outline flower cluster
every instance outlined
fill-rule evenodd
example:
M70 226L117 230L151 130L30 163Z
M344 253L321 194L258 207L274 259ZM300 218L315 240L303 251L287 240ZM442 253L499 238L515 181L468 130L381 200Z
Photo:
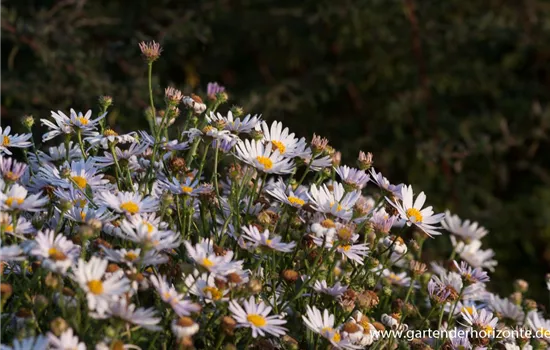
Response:
M7 349L79 349L198 348L313 349L330 347L340 349L390 349L400 347L459 349L517 349L546 348L550 333L539 339L496 336L496 329L550 329L550 324L536 302L525 298L528 288L526 281L516 281L516 292L505 299L486 290L490 272L497 266L492 249L483 250L481 240L488 232L483 227L452 214L435 213L424 192L416 192L411 185L393 184L373 167L373 154L360 152L356 168L340 164L341 155L317 134L309 141L294 134L279 121L268 122L259 115L245 115L239 106L220 112L228 98L225 88L212 82L202 98L170 87L165 90L164 109L157 107L152 91L147 117L151 129L120 134L107 126L105 120L112 98L100 98L100 112L55 112L40 121L48 130L39 138L32 134L32 123L26 123L29 134L12 134L10 126L0 129L0 233L2 341ZM390 330L423 330L429 329L486 331L477 336L426 338L409 341L385 333ZM423 246L437 240L450 247L448 256L422 256ZM139 45L150 69L162 50L157 43ZM49 145L39 150L39 142Z

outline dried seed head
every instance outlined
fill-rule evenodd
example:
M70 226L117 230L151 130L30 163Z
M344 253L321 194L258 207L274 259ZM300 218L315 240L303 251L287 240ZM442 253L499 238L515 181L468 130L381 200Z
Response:
M234 334L234 330L237 324L235 320L232 317L228 316L224 316L222 319L221 325L222 327L222 331L227 335L231 336Z
M285 281L290 282L288 283L293 283L297 281L299 277L299 273L297 271L289 269L284 269L281 275Z
M172 87L169 87L165 88L165 98L166 104L171 105L176 105L180 103L184 97L181 91Z

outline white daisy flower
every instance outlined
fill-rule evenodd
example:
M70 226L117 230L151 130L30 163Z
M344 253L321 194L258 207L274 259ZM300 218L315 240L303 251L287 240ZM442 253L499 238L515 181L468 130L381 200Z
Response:
M326 281L327 280L320 280L322 281L316 280L314 285L313 288L316 292L326 294L336 298L341 296L342 295L346 292L348 288L347 286L343 285L339 282L337 282L331 287L329 287Z
M253 338L259 336L263 337L267 334L265 333L278 337L286 334L287 329L281 326L287 322L279 315L268 316L273 309L262 301L257 304L252 296L251 296L249 300L243 302L244 308L234 300L231 301L229 305L229 310L237 322L237 327L244 327L251 328Z
M335 328L335 318L326 308L321 315L321 311L314 306L306 305L306 315L302 316L303 321L307 328L308 328L315 333L320 335L329 341L334 347L342 349L359 349L360 347L353 345L349 339L343 338L339 330Z
M403 186L401 192L402 202L396 202L386 197L386 198L391 205L397 209L401 217L406 221L409 226L413 224L430 236L442 234L436 230L440 228L436 225L444 219L445 214L442 213L434 215L433 211L431 206L422 209L426 199L424 192L421 192L417 197L413 205L413 191L412 186Z
M117 212L132 215L140 213L153 212L159 209L159 199L152 197L143 197L141 194L133 192L119 192L115 194L108 192L103 192L98 194L99 202L109 207Z
M82 190L86 190L89 186L92 191L103 190L107 189L107 185L110 180L105 179L103 174L99 173L93 158L89 158L88 160L80 160L71 162L70 166L66 163L63 170L68 172L68 178L63 177L58 169L48 166L46 166L40 169L39 174L42 178L46 179L51 185L66 188L74 186Z
M194 246L189 241L184 241L187 253L194 262L203 268L216 275L224 276L230 273L238 271L242 269L242 261L232 261L233 255L232 251L225 252L225 255L217 255L213 249L213 242L209 239L203 239Z
M188 196L195 197L201 194L201 193L205 193L206 188L199 186L199 179L192 177L185 177L182 183L177 178L173 177L171 181L161 182L161 187L166 189L175 194Z
M44 267L58 273L65 274L68 269L76 262L80 254L80 247L76 245L61 233L56 235L54 230L45 230L44 232L40 231L36 235L33 246L29 253L34 256L40 258Z
M224 130L227 130L235 134L245 133L248 134L253 130L254 130L261 120L261 116L256 115L252 116L249 114L242 119L240 117L235 119L231 111L228 111L227 116L223 116L219 113L214 114L212 111L206 118L209 124L222 125Z
M389 233L391 229L394 225L396 223L397 217L392 215L390 216L383 207L373 211L371 216L369 220L372 224L374 229L378 232L385 233Z
M188 275L185 279L184 283L188 288L190 293L197 296L202 299L209 303L221 301L226 301L230 299L226 296L229 292L229 289L220 289L216 284L214 276L211 274L204 273L202 274L195 270L193 274Z
M78 200L77 204L64 213L64 216L70 220L79 223L87 223L93 220L98 220L102 222L107 222L113 220L114 216L109 212L105 206L101 206L96 209L89 206L84 202L84 207L80 207L81 202ZM60 209L56 208L58 211Z
M238 143L236 147L237 153L237 157L246 163L263 172L271 174L286 174L291 173L294 169L294 164L291 159L282 157L278 149L270 142L264 145L261 141L253 140L254 141L246 140Z
M16 245L2 246L0 241L0 260L3 261L7 262L14 261L21 261L26 260L26 256L23 255L23 249L18 245Z
M110 303L116 300L130 289L129 280L124 275L123 271L119 270L113 273L107 278L105 278L108 261L97 257L93 256L88 263L81 259L73 269L73 278L86 293L89 309L94 311L99 315L103 315L108 309Z
M77 113L74 109L70 109L70 117L66 116L63 112L59 111L57 113L51 110L51 116L54 120L56 124L46 119L41 119L41 123L49 127L51 130L43 135L43 143L61 134L71 134L81 129L83 135L95 135L94 131L99 123L99 121L105 117L106 113L95 119L90 119L92 112L90 109L84 116L81 112Z
M136 132L132 132L127 134L120 135L112 129L106 129L103 133L83 139L88 142L91 146L100 145L102 148L107 149L112 145L116 144L135 143L139 141L135 138Z
M33 227L32 223L25 219L24 217L20 216L17 218L16 225L14 225L13 216L8 214L7 212L0 212L0 231L13 236L23 239L25 239L24 235L30 234L35 232L37 230Z
M11 127L7 125L4 130L0 125L0 155L4 153L8 155L13 155L9 148L27 148L33 144L27 140L31 139L32 134L18 134L10 135Z
M404 185L405 184L393 185L388 181L388 179L383 176L381 172L377 173L374 168L371 168L370 171L371 175L370 179L380 188L389 192L400 199L402 199L402 195L401 190Z
M149 246L158 251L175 248L181 244L181 238L176 232L169 230L158 230L153 225L143 220L137 221L135 217L131 220L124 219L120 224L120 231L113 231L114 234L124 239Z
M13 184L10 189L6 193L0 192L0 209L7 211L14 211L18 210L25 211L40 211L43 206L48 202L48 198L44 197L41 197L41 193L35 194L28 196L28 192L26 188L18 184Z
M489 294L488 303L487 308L499 316L500 321L508 320L513 322L514 324L521 325L525 317L525 314L522 308L518 305L514 303L507 298L501 298L493 294Z
M17 339L14 339L12 346L1 345L1 350L44 350L48 349L49 343L48 338L42 335L37 336L33 336L25 338L21 340Z
M467 243L475 240L479 240L488 234L487 230L476 222L472 222L469 220L462 221L458 215L453 215L447 210L445 213L445 217L441 224L442 224L443 228Z
M160 254L154 250L148 250L142 255L141 249L113 249L102 247L105 254L105 258L111 261L119 263L123 263L129 266L139 265L144 267L154 265L158 265L166 263L168 261L168 257L164 255Z
M365 171L354 168L349 167L344 165L345 166L340 166L336 168L336 172L340 177L343 182L354 189L360 190L364 188L369 180L370 180L370 176L365 173Z
M197 304L185 299L183 295L177 292L173 284L168 284L165 276L156 276L152 275L150 278L151 282L164 302L169 304L173 309L179 316L188 316L201 310L201 306Z
M255 248L259 246L263 248L271 249L276 251L288 253L288 252L292 252L296 244L295 242L287 243L282 243L281 241L282 237L275 235L274 234L271 238L269 230L265 230L262 234L255 225L251 225L247 227L243 225L242 229L245 233L241 236L245 239L252 242L252 247Z
M87 348L84 342L80 342L79 338L74 333L73 328L69 328L63 332L59 337L55 336L54 334L50 332L47 334L49 341L49 345L51 350L69 350L67 349L76 350L86 350Z
M171 329L174 335L179 339L187 337L191 337L199 331L199 325L189 317L183 316L178 319L171 322Z
M0 174L6 182L14 182L18 181L22 178L25 173L27 169L27 165L23 163L18 162L10 157L4 157L0 154Z
M382 271L382 275L386 280L389 284L400 287L405 287L409 286L411 282L411 278L409 277L408 276L406 272L396 273L386 268Z
M303 186L298 187L296 190L293 190L291 186L285 184L280 178L279 181L266 190L266 192L281 202L295 208L302 208L309 200L307 188Z
M473 328L479 331L485 331L488 337L495 337L495 329L498 322L498 317L493 317L493 313L485 309L481 309L479 313L477 309L472 309L472 313L466 312L461 313L464 320L469 328Z
M490 271L494 271L495 266L498 266L498 262L492 258L496 255L492 249L483 250L481 247L482 243L478 240L471 241L468 245L463 242L457 242L452 235L451 237L451 241L456 251L459 255L461 259L465 261L472 266L478 268L485 268Z
M408 249L406 244L401 237L390 235L389 235L380 240L380 245L385 248L390 249L391 246L391 252L401 255L407 253Z
M311 187L308 195L315 210L324 213L331 214L345 220L351 220L353 213L353 207L355 203L361 196L361 191L356 191L346 192L342 184L337 182L332 182L328 187L325 183L321 187L317 187L314 183Z
M110 304L110 306L106 313L110 317L116 317L134 325L138 326L151 331L158 331L162 329L158 324L161 320L156 311L155 308L145 308L141 307L137 308L135 304L129 304L125 298L121 298L121 299Z
M369 320L369 318L365 316L359 310L355 310L349 319L347 323L342 327L342 334L345 338L349 338L352 343L360 346L365 347L373 344L380 336L380 332L376 328ZM354 325L351 328L350 325Z
M526 324L533 332L537 332L537 335L541 337L548 343L550 343L550 320L545 319L544 317L534 310L528 313L527 316Z
M393 315L383 314L382 313L381 319L382 323L393 330L407 331L408 329L408 325L406 324L400 323L400 320L395 318Z
M161 137L160 140L156 140L155 137L149 134L145 131L139 131L139 133L144 142L150 146L155 146L153 145L158 144L162 150L169 151L185 150L190 147L188 142L179 142L177 139L173 140L169 140L165 137Z
M134 170L139 169L139 166L136 166L137 160L137 156L143 154L149 146L146 142L142 143L132 143L128 149L122 150L118 147L114 147L115 152L118 162L120 162L124 160L128 161L128 166L130 170ZM99 157L95 157L96 166L100 168L107 167L111 165L116 164L112 153L108 152L104 152L104 155Z
M256 126L257 130L262 132L264 141L272 144L274 150L277 149L282 156L290 158L297 157L305 155L304 151L306 143L305 138L299 139L295 137L295 134L290 132L288 127L283 128L282 122L274 121L271 125L271 127L268 126L267 122L263 121L262 123Z

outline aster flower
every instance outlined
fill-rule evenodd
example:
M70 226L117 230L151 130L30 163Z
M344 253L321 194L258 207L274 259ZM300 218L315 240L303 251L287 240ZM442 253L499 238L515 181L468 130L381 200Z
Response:
M280 155L289 158L304 156L304 146L306 143L305 138L297 139L294 133L291 133L287 127L283 129L282 122L274 121L270 128L264 120L262 123L256 126L257 130L262 132L264 141L273 144L272 150L278 150Z
M24 218L25 217L19 216L16 221L14 226L13 216L8 214L7 212L0 212L0 231L13 236L23 239L25 239L24 235L26 235L34 232L37 230L31 225L33 224Z
M53 230L38 231L32 249L30 250L30 254L41 259L44 267L53 271L63 274L76 262L80 254L80 247L76 245L61 234L57 234L57 236Z
M0 174L6 182L15 182L20 180L25 173L26 169L27 169L27 165L23 163L20 163L9 157L4 157L0 155Z
M182 101L185 106L190 109L194 111L195 114L201 114L205 111L207 107L206 106L200 97L194 94L191 94L191 96L185 96Z
M124 219L120 224L120 231L113 232L114 234L126 240L145 245L158 251L175 248L181 244L181 240L178 234L170 230L159 230L145 220L138 221L140 217L135 215L131 220Z
M95 130L100 120L105 117L106 113L95 119L90 119L93 112L89 109L85 115L80 112L77 113L74 109L70 109L70 116L65 115L62 111L57 112L51 111L51 116L54 120L55 124L46 119L41 119L41 123L49 128L51 130L43 135L43 143L61 134L71 134L77 131L82 132L83 135L95 135Z
M366 185L370 178L364 171L354 168L349 167L344 165L345 166L340 166L336 168L336 172L344 183L349 186L353 189L357 189L359 190L363 189Z
M376 172L374 168L370 168L370 180L376 184L380 188L389 192L394 196L402 200L402 194L401 190L404 185L402 184L396 185L392 185L388 180L388 179L383 176L381 172Z
M282 237L270 234L269 230L264 230L264 233L260 232L256 226L250 225L249 227L243 226L242 229L244 231L243 238L251 242L254 248L259 246L265 248L281 252L285 252L287 253L293 251L294 247L296 246L296 242L286 243L281 242Z
M120 135L112 129L106 129L103 133L93 136L87 137L83 140L87 142L92 146L98 145L105 149L109 149L110 145L130 143L137 143L138 141L135 136L136 134L135 132L131 132L126 134Z
M205 187L199 186L199 179L192 177L185 177L181 183L177 178L173 177L171 181L165 181L161 183L162 187L168 190L172 193L179 195L183 195L187 196L196 197L205 192Z
M397 217L392 215L390 216L383 207L372 212L372 215L369 220L375 230L382 233L389 233L394 224L396 223Z
M349 320L342 327L342 333L343 337L350 340L353 344L358 346L365 347L373 344L380 336L380 332L376 328L369 320L369 318L365 316L358 310L355 310Z
M7 211L32 211L30 212L39 211L48 201L48 199L44 197L41 197L41 193L30 195L29 196L26 188L18 184L13 184L9 190L5 193L0 191L0 209Z
M302 316L303 321L307 328L308 328L315 333L320 335L329 341L334 346L337 348L346 349L358 349L361 347L353 345L349 339L342 338L340 331L334 328L335 326L335 317L325 309L322 314L321 311L314 306L312 307L308 305L306 307L306 315Z
M295 208L302 208L309 200L307 189L303 186L298 187L296 190L293 190L291 186L285 184L280 178L279 181L275 184L266 190L266 192L281 202Z
M225 87L222 86L216 82L209 82L207 85L207 94L210 99L215 99L216 95L217 94L225 91Z
M434 215L433 211L431 206L422 209L426 199L424 192L421 192L417 197L413 205L413 193L412 186L404 186L401 190L401 194L402 202L395 202L386 197L389 203L395 208L396 208L402 218L406 221L409 226L413 224L431 237L434 235L440 235L440 232L436 231L439 227L437 225L443 218L445 214L442 213Z
M248 301L245 300L243 304L244 308L235 301L231 301L229 305L229 310L237 322L237 327L244 327L251 328L253 338L256 338L258 335L263 337L268 334L279 337L285 334L287 329L281 326L287 322L281 316L277 315L268 316L272 309L271 307L266 305L263 301L256 303L252 295Z
M485 331L488 337L495 337L495 329L498 322L498 317L493 317L493 313L485 309L481 309L480 312L473 308L472 313L466 312L462 312L462 316L466 324L469 328L473 328L479 331Z
M129 282L127 278L123 276L123 272L119 270L113 273L106 279L106 269L109 261L93 256L87 263L80 258L78 263L73 269L73 274L72 278L79 284L86 294L89 309L94 311L99 315L103 315L108 309L110 304L129 290Z
M98 195L99 202L116 211L117 212L132 215L136 214L156 211L159 207L159 203L158 199L151 197L144 197L138 193L130 192L119 192L115 194L108 192L103 192Z
M163 301L166 303L168 303L179 316L188 316L195 312L199 312L201 308L200 305L194 303L184 298L183 294L178 293L173 285L174 284L169 284L164 276L151 276L150 280L153 285Z
M261 120L261 117L256 115L252 116L250 114L244 117L243 119L234 117L231 111L228 111L227 116L224 116L219 113L214 114L212 111L206 118L209 124L223 126L223 129L235 134L239 134L241 133L248 134L257 127Z
M382 271L382 275L385 279L390 285L394 285L400 287L404 287L409 286L411 282L411 278L408 276L406 272L396 273L388 269L385 269Z
M1 345L1 350L45 350L49 348L49 343L48 338L42 335L37 336L33 336L22 339L23 340L14 339L12 346Z
M147 266L164 264L168 261L168 257L159 253L154 250L149 250L142 254L141 248L133 249L113 249L102 247L105 254L105 258L111 261L119 263L123 263L129 266L139 265L140 266Z
M494 271L494 267L499 263L492 258L496 255L492 249L483 250L481 247L482 243L478 240L471 241L468 245L463 242L458 242L451 236L451 240L456 251L462 259L472 266L479 268L485 268L490 271Z
M86 190L88 186L94 191L101 190L105 190L109 181L105 179L103 174L99 173L93 158L89 158L88 160L80 160L71 162L70 166L67 165L63 171L67 172L67 177L61 175L60 171L56 168L46 166L40 169L39 175L52 185L67 188L74 186L82 190Z
M47 153L40 150L38 150L36 154L32 153L29 154L29 160L32 165L33 169L40 169L40 162L45 165L50 165L51 167L55 167L56 163L81 159L82 155L81 151L78 145L70 141L68 147L69 151L67 154L67 148L64 143L53 147L49 147Z
M479 240L488 234L487 230L476 222L472 222L469 220L462 221L458 215L453 215L448 211L445 212L445 217L442 223L443 228L460 239L468 243L472 241Z
M11 261L21 261L26 259L26 256L23 255L23 250L18 244L6 246L5 245L1 245L1 241L0 243L0 261L10 262Z
M318 281L320 280L316 281L313 287L313 288L316 292L326 294L336 298L341 296L348 290L347 286L343 285L339 282L337 282L331 287L330 288L325 280Z
M291 173L294 169L294 164L291 159L282 157L278 149L271 143L264 144L260 141L252 140L254 141L246 140L238 143L236 147L237 153L237 157L248 164L254 167L258 170L270 174L284 174Z
M64 350L68 349L75 350L85 350L87 349L85 344L79 340L78 336L75 335L72 328L69 328L62 333L61 333L59 337L55 336L53 333L49 332L47 336L48 336L49 344L51 350Z
M131 166L137 162L136 156L142 155L149 146L149 144L144 142L142 143L132 143L127 150L122 150L118 147L114 147L116 157L119 162L122 160L126 160L129 162L128 166L130 170L135 170L140 167ZM114 158L113 154L108 152L104 152L104 155L99 157L94 158L95 162L99 168L106 167L115 164Z
M130 303L124 298L121 299L112 303L107 311L107 315L111 317L115 317L123 320L124 321L151 331L158 331L162 328L157 324L162 320L158 316L155 308L150 308L136 307L136 305Z
M27 148L33 144L27 140L31 139L32 134L18 134L10 135L11 127L7 125L4 130L0 125L0 135L1 139L0 146L0 155L4 153L11 156L12 152L8 148Z
M459 264L455 259L454 263L459 273L463 279L466 284L474 284L479 282L484 283L489 281L489 277L488 277L487 273L480 268L473 268L463 261Z
M188 288L190 293L197 296L203 300L207 303L222 301L226 301L230 299L226 295L231 291L228 289L222 289L217 286L213 275L205 273L201 274L195 270L194 273L189 275L185 278L184 283Z
M489 298L487 300L487 308L491 311L498 315L501 322L504 321L508 324L510 323L513 325L521 325L525 318L525 314L522 308L518 305L514 303L510 300L506 298L501 298L493 294L489 294Z
M233 252L229 251L225 252L225 255L217 255L213 249L213 242L209 239L202 239L200 242L193 246L190 242L184 241L187 253L192 260L202 268L214 274L222 277L230 273L240 270L242 266L242 261L232 261L233 256Z
M78 223L87 223L93 220L97 220L103 222L107 222L113 219L113 215L109 212L105 206L101 206L96 209L91 207L87 205L87 199L83 198L83 202L77 200L74 206L64 213L65 218Z
M314 209L320 212L330 214L345 220L351 220L353 213L353 206L360 196L360 191L346 192L342 184L335 182L328 186L325 184L318 188L314 183L311 187L308 195L311 201L311 203Z

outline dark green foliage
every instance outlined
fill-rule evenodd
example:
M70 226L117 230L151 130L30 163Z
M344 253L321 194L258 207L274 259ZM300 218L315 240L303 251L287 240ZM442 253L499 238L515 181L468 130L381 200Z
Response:
M424 190L439 211L447 207L463 217L479 220L492 231L484 245L496 249L499 266L492 282L506 294L512 278L526 278L539 297L545 296L543 275L549 270L550 254L550 110L548 106L550 91L550 2L538 0L508 1L419 1L415 0L301 1L144 1L75 1L15 0L2 2L2 123L16 124L15 120L24 114L47 118L51 109L94 109L98 95L108 94L114 97L115 109L108 119L115 128L124 129L147 126L142 111L147 105L146 67L139 55L138 41L156 39L165 47L161 59L155 63L155 74L161 78L154 85L160 99L163 87L173 85L187 92L198 92L214 79L227 86L232 101L253 113L263 113L266 118L281 120L298 134L309 137L313 131L329 138L347 161L353 161L359 149L375 153L375 166L393 180L406 182ZM443 240L431 242L428 248L445 244Z

